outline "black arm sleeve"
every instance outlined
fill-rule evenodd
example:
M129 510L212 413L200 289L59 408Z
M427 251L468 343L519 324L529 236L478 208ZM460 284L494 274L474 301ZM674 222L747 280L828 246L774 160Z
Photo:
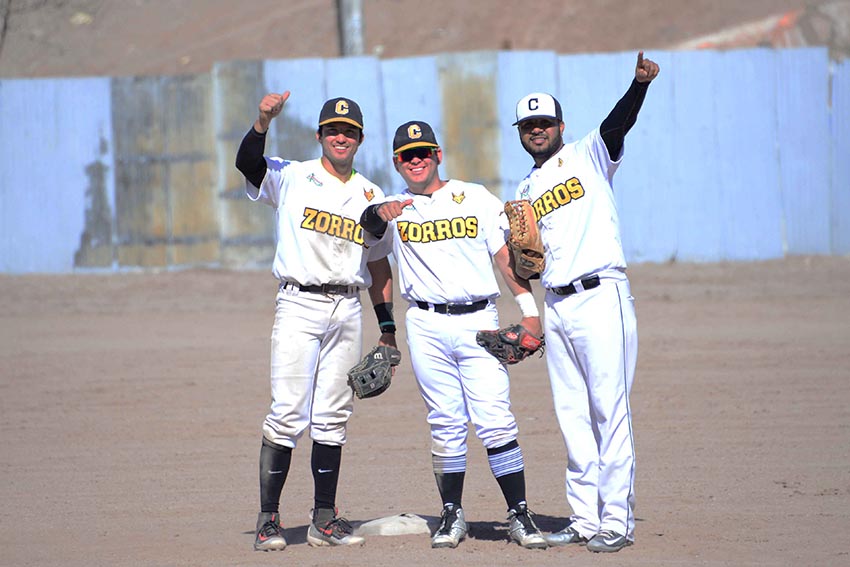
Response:
M265 144L266 134L257 132L253 127L246 133L243 139L238 150L235 164L237 168L255 187L259 188L265 176L267 170L267 166L263 155Z
M385 221L378 215L377 210L380 204L371 205L364 210L361 216L360 223L362 228L368 232L379 238L383 237L388 225L387 221Z
M633 80L628 90L618 102L609 114L602 122L600 128L601 136L608 150L611 159L616 160L623 147L625 135L635 123L646 94L649 83L643 83Z

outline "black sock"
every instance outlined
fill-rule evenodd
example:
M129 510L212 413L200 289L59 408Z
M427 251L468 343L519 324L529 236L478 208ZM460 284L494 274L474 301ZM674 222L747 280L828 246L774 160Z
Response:
M526 501L526 489L525 484L524 471L513 473L499 477L496 479L501 489L507 505L508 509L512 509L516 510L518 505Z
M462 498L465 476L465 472L460 472L456 473L435 473L436 482L443 504L452 503L458 507L462 507Z
M341 462L341 446L326 445L314 442L311 457L311 465L314 481L314 518L320 509L327 509L334 510Z
M275 444L263 438L259 462L260 499L261 503L261 511L267 513L275 513L279 511L280 496L290 468L292 449L290 448Z

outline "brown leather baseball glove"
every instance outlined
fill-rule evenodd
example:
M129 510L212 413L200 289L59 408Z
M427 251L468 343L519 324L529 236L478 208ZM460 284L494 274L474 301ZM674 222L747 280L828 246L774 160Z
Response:
M515 324L502 329L477 331L476 342L496 358L503 364L514 364L522 361L537 352L543 353L545 343L542 337L538 339L520 324Z
M542 273L545 267L544 249L533 208L529 200L513 200L505 203L504 209L510 225L510 236L508 244L514 259L516 275L524 279L529 279Z

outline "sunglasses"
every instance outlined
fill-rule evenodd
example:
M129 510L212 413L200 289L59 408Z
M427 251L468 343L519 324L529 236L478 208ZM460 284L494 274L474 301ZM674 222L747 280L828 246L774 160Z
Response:
M426 147L417 147L400 152L395 155L400 162L407 162L411 161L415 158L422 160L433 157L436 153L436 148Z

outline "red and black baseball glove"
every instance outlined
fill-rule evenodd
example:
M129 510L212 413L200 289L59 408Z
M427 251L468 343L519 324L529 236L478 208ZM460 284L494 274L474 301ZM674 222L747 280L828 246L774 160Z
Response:
M502 329L477 331L476 341L503 364L515 364L538 352L543 355L545 343L543 337L538 338L533 335L524 327L520 324L515 324Z

